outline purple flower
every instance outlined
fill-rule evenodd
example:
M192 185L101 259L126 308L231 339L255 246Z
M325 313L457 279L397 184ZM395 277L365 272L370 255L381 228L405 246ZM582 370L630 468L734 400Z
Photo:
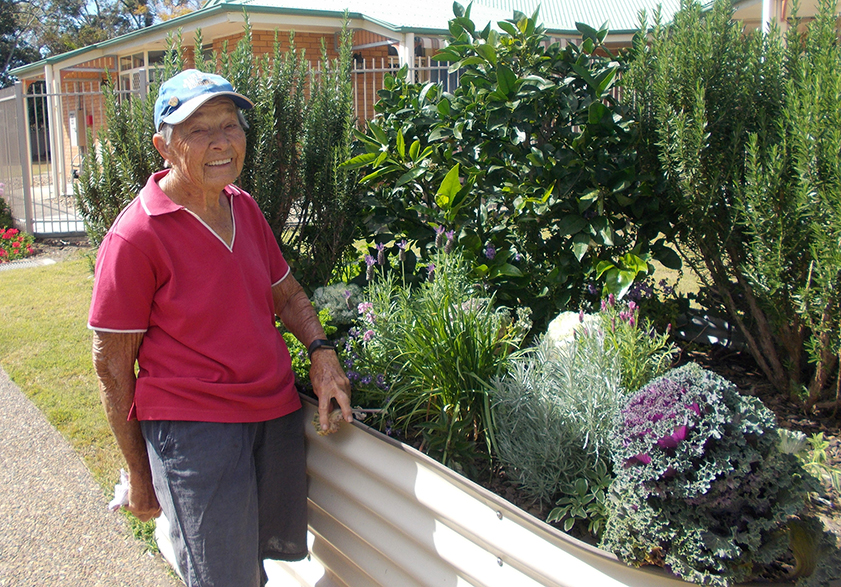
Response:
M493 260L496 254L496 249L493 244L489 243L488 243L484 251L484 255L490 260Z
M381 266L385 265L385 252L384 254L385 244L383 243L377 243L376 248L378 252L377 257L377 264Z
M438 225L440 226L435 227L436 236L435 243L436 248L442 249L444 245L444 237L445 227Z
M592 282L588 284L587 288L587 292L591 295L596 295L598 292L597 286L593 283Z
M434 263L430 263L427 267L428 275L430 281L434 280L435 265Z
M615 306L615 296L612 292L608 297L608 303L611 307Z
M404 238L397 244L399 251L398 258L400 262L405 262L406 258L406 248L408 243Z
M364 333L363 338L363 342L368 342L374 338L374 331L372 330L368 330Z
M347 306L350 310L350 299L351 295L352 295L350 290L346 290L343 292L343 296L345 300Z
M447 241L444 249L447 254L451 253L454 247L454 232L455 231L451 230L446 232Z
M367 267L366 274L366 278L369 282L373 279L374 271L374 265L376 261L371 255L366 255L365 260Z

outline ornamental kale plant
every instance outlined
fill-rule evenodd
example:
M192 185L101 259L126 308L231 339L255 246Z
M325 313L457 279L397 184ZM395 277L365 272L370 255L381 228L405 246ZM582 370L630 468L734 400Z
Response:
M707 585L724 586L751 578L786 550L786 522L804 508L806 494L819 488L815 479L805 471L796 456L780 451L780 436L772 413L755 398L741 396L730 382L692 363L670 371L631 396L619 414L612 446L613 466L616 478L611 488L610 515L601 545L634 566L653 564L666 567L688 581Z
M489 451L492 443L487 388L491 379L505 372L511 352L518 348L532 322L521 311L515 319L507 308L498 308L471 275L470 267L457 249L449 254L439 251L428 265L419 270L424 279L416 288L396 272L377 271L371 263L371 280L365 292L365 301L359 305L360 317L350 357L355 360L351 370L355 385L355 402L362 400L364 408L382 408L380 428L392 427L413 440L421 430L424 438L422 448L446 465L469 474L477 456L476 443Z

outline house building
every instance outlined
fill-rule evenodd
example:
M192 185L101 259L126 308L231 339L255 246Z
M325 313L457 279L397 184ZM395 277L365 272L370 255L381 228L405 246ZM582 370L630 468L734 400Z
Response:
M319 61L323 42L329 58L335 58L345 10L353 37L356 114L362 119L369 117L385 72L408 64L410 79L450 80L443 69L429 59L447 41L449 20L453 18L453 0L320 0L315 8L310 0L207 0L200 10L96 44L17 68L10 72L20 80L13 91L0 91L0 122L4 122L0 138L0 183L5 183L6 198L28 232L45 233L83 230L79 220L74 218L66 201L68 223L48 209L72 192L72 183L86 152L87 129L96 132L104 118L100 87L108 75L118 81L120 91L144 94L167 50L169 38L179 33L190 63L197 32L201 32L203 53L233 48L243 35L246 13L251 27L255 55L272 50L276 34L283 48L288 46L289 32L295 31L295 44L312 61ZM651 17L658 8L666 22L680 8L680 0L606 0L584 3L561 0L473 0L470 17L480 27L513 17L514 10L530 15L539 7L539 19L552 39L564 43L581 39L575 23L582 22L596 29L605 25L610 31L605 43L612 49L628 46L638 27L641 10ZM791 0L736 0L736 15L751 26L766 28L773 19L782 20L791 10ZM25 171L19 181L5 181L2 164L17 152ZM49 173L35 174L27 163L32 158L19 153L42 154L49 163ZM800 14L814 13L817 0L804 0ZM33 188L47 185L47 196L32 196ZM24 108L24 96L42 98ZM36 199L50 202L39 214ZM36 218L58 217L57 223Z

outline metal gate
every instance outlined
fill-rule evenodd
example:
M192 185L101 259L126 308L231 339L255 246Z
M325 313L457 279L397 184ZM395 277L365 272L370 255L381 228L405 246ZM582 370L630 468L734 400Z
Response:
M87 115L87 109L83 95L89 96L87 102L101 101L100 89L56 94L47 92L43 84L32 84L25 94L19 82L13 89L3 91L0 103L3 129L0 133L0 180L3 185L4 199L9 203L16 223L24 230L37 236L74 235L84 233L84 224L76 209L72 186L84 152L84 127L77 126L78 119Z
M76 81L69 88L66 81L63 93L50 93L44 83L31 84L25 94L21 83L0 92L0 193L11 207L16 222L21 229L37 236L67 236L84 234L84 223L75 206L74 189L84 158L93 152L93 145L88 145L89 134L95 136L105 123L104 101L99 81ZM397 59L371 63L355 63L352 71L355 113L360 122L373 117L375 100L387 74L397 72ZM433 63L429 58L416 58L411 73L411 79L441 83L445 91L453 91L458 82L458 73L448 73L446 64ZM142 75L127 93L145 94L147 79Z

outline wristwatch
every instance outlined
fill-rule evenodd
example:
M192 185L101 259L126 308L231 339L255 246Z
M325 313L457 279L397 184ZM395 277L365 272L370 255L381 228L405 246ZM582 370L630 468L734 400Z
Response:
M313 353L320 349L329 349L335 351L337 346L331 341L324 339L315 339L309 346L307 350L309 358L312 358Z

